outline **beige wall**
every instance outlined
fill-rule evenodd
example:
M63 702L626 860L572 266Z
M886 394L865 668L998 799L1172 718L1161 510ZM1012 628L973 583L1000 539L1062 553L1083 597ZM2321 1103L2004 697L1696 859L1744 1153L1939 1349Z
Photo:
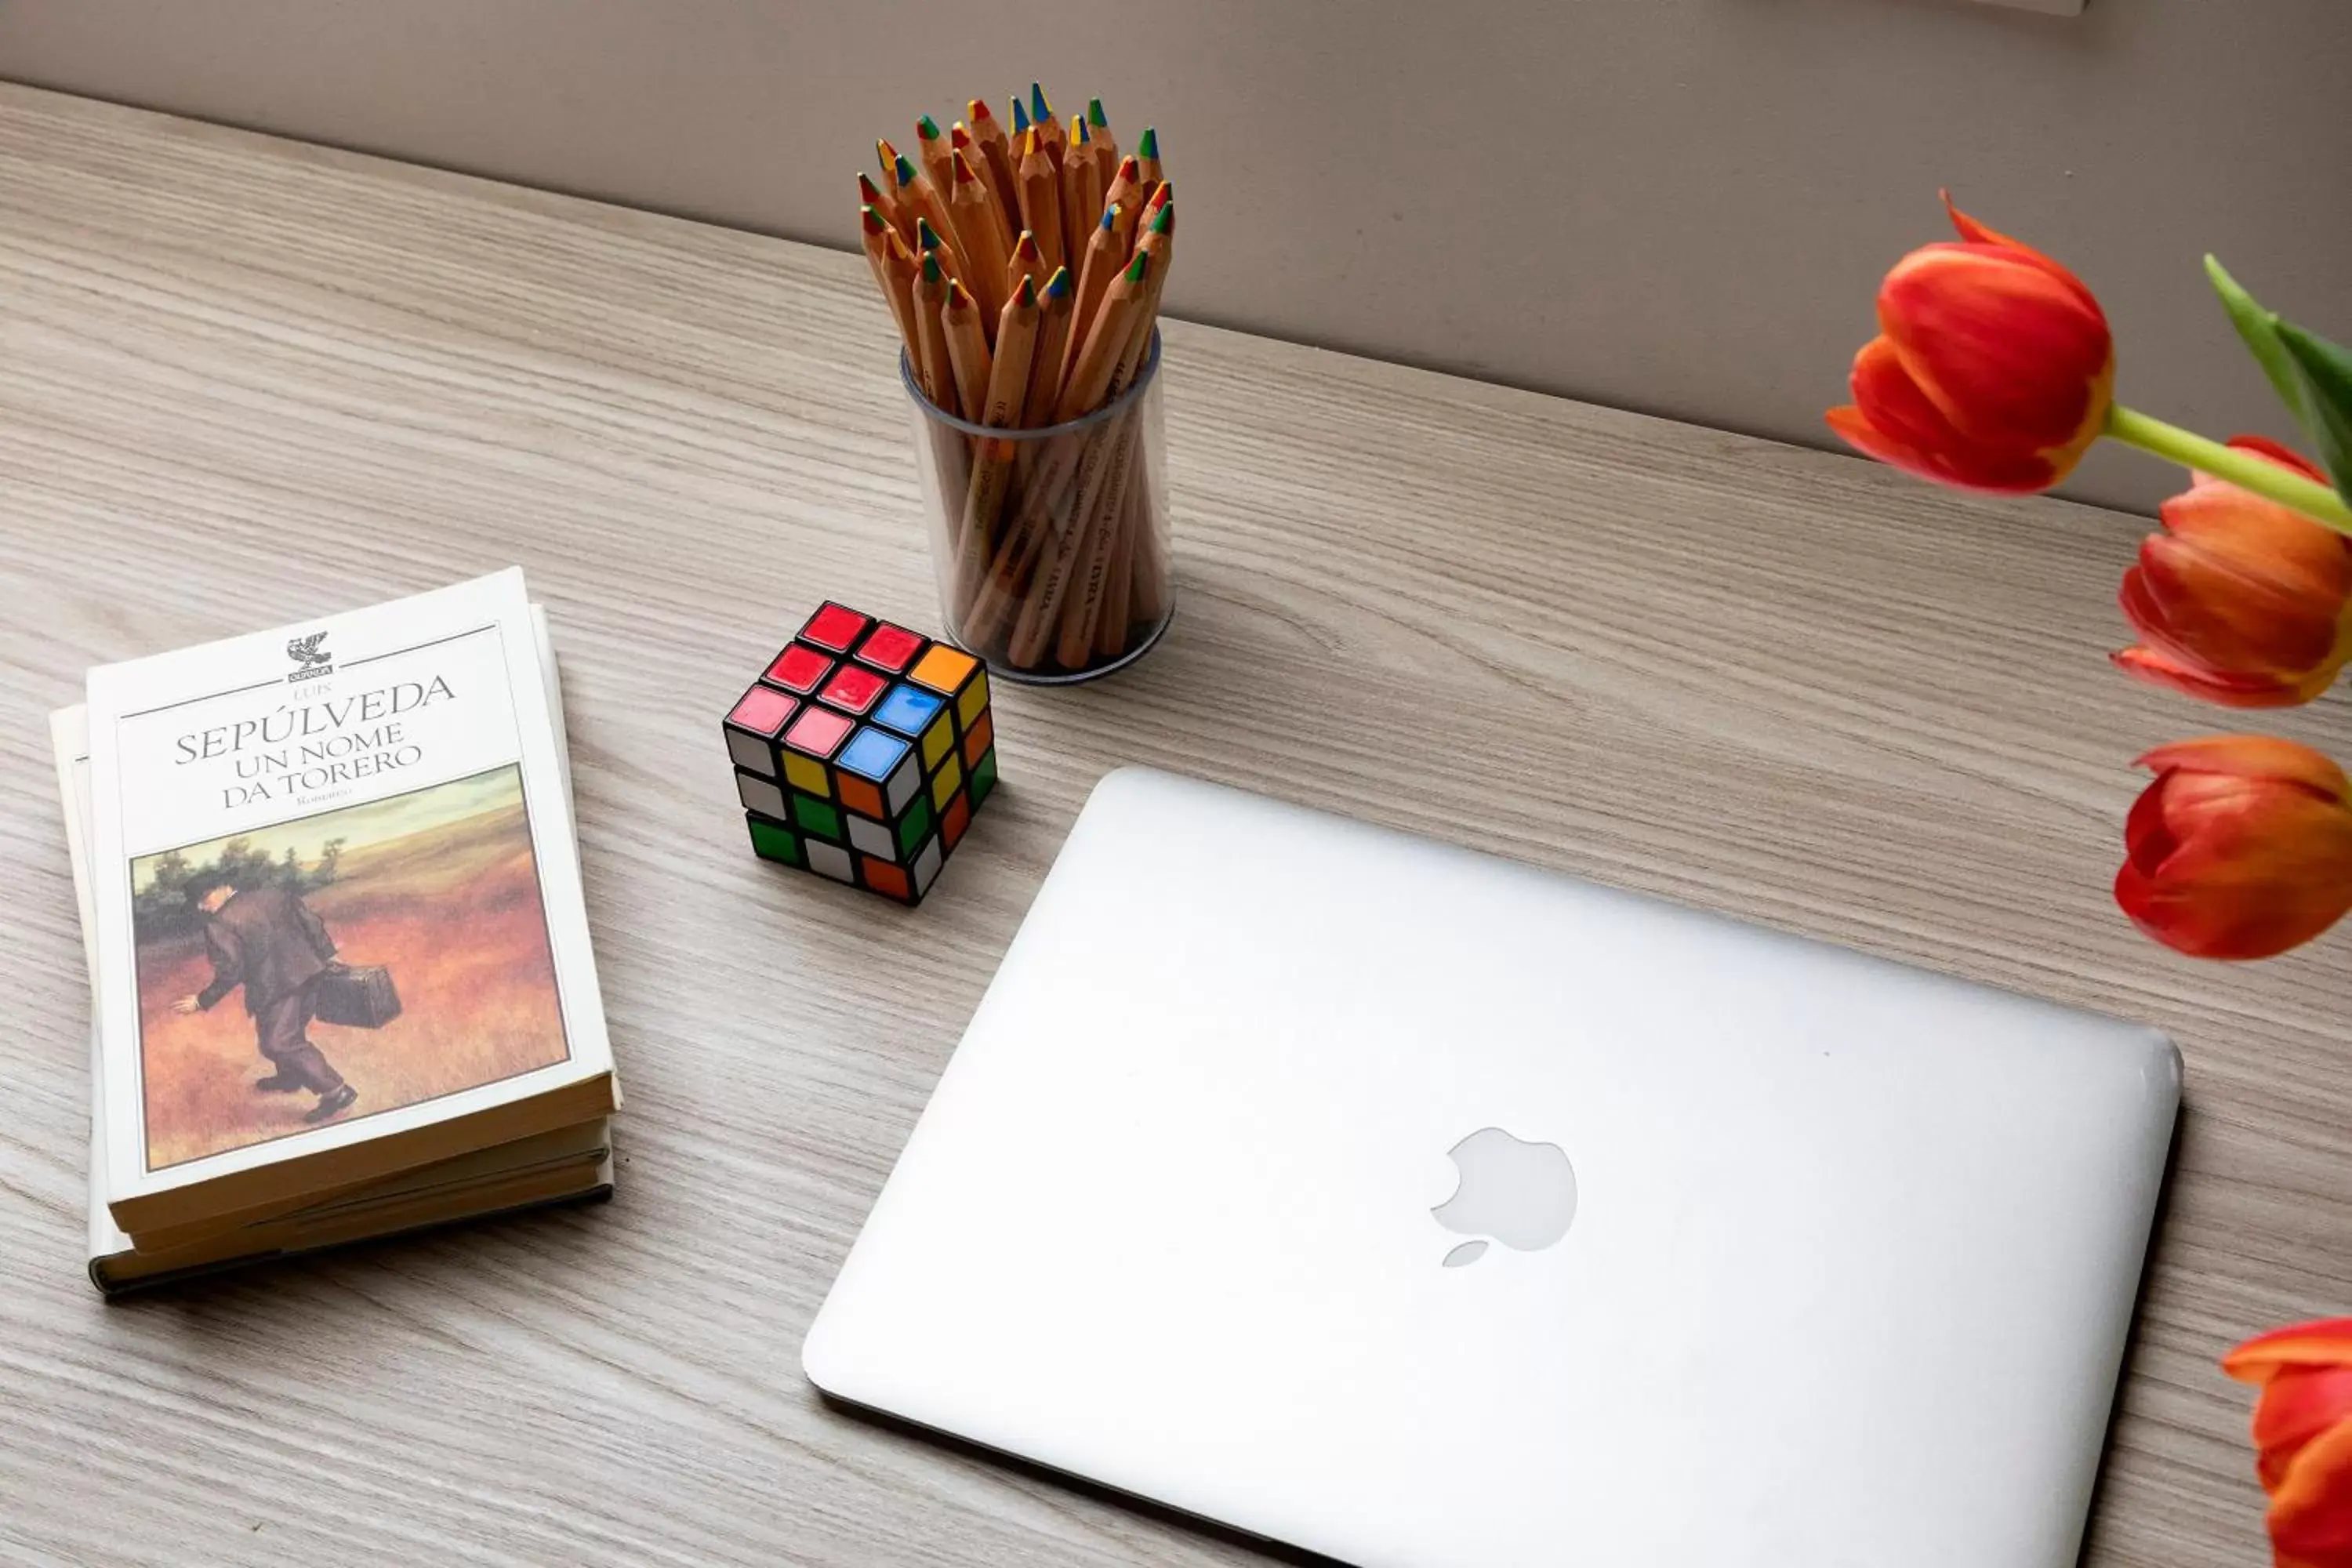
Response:
M905 139L913 116L1042 77L1062 107L1098 91L1127 140L1148 120L1160 126L1185 214L1184 248L1170 301L1177 313L1722 426L1817 442L1886 263L1937 231L1936 186L1948 182L1980 216L2052 248L2092 280L2120 331L2124 395L2136 405L2214 430L2279 426L2202 285L2196 258L2210 247L2275 306L2352 340L2352 0L2101 0L2065 20L1946 0L1404 0L918 5L896 0L0 0L0 75L806 238L845 245L853 231L851 177L879 132ZM2173 482L2152 462L2110 453L2078 476L2077 494L2146 506Z

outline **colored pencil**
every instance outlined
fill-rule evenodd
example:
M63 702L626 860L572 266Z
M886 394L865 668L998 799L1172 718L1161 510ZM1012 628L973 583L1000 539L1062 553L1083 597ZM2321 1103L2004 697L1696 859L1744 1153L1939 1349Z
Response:
M1141 175L1147 185L1159 184L1164 177L1157 136L1156 128L1147 126L1136 147L1136 154L1141 168Z
M961 279L950 279L940 315L957 395L965 417L977 421L984 410L991 366L990 351L976 299Z
M969 485L955 547L954 601L959 606L969 603L992 554L993 538L1013 475L1016 453L1015 443L982 439ZM1039 297L1034 283L1024 279L1019 292L1007 300L998 322L981 423L1001 429L1021 426L1040 322Z
M1051 272L1044 264L1042 253L1033 234L1024 227L1007 266L1007 294L1016 291L1024 278L1034 278L1042 284Z
M972 261L966 281L978 300L986 327L992 333L1007 300L1008 241L1004 233L1003 216L995 210L993 197L965 153L956 152L951 158L954 183L951 213Z
M1024 403L1026 426L1041 426L1050 423L1058 401L1063 378L1061 368L1074 318L1075 288L1067 267L1055 268L1041 292L1041 313L1029 384Z
M963 122L959 121L950 130L950 140L957 153L969 162L984 185L996 216L999 243L1008 257L1017 238L1017 210L1004 204L1001 190L992 173L988 159Z
M905 214L902 205L892 193L884 189L870 176L860 171L857 177L861 205L873 207L898 235L900 239L911 247L914 237L913 220Z
M973 99L968 104L971 139L983 155L982 172L1016 233L1019 227L1017 183L1009 142L1002 124L992 116L984 100Z
M1104 166L1104 180L1107 187L1118 162L1118 144L1108 122L1100 98L1093 98L1088 100L1086 115L1090 130L1090 144L1095 148L1097 159Z
M1066 258L1080 256L1105 205L1106 187L1090 143L1090 127L1081 116L1073 120L1074 134L1064 159L1062 204Z
M947 413L959 415L961 406L942 317L950 285L937 251L923 256L918 274L910 288L910 310L916 335L915 366L918 382L927 399Z
M1029 115L1032 125L1039 132L1040 143L1059 177L1064 157L1066 139L1064 131L1044 94L1040 84L1032 82Z
M1055 642L1070 591L1076 582L1081 554L1089 539L1076 525L1086 516L1082 510L1073 510L1071 533L1055 539L1051 528L1032 528L1028 550L1035 557L1034 576L1014 611L1006 655L1015 668L1034 667ZM1057 417L1067 420L1103 403L1124 357L1127 339L1149 289L1150 257L1139 254L1111 287L1078 358L1073 380L1065 387ZM1084 445L1073 479L1079 499L1098 493L1099 475L1111 458L1108 443L1093 439Z
M1057 176L1054 163L1045 157L1038 132L1034 125L1025 137L1017 173L1022 226L1034 235L1048 267L1062 265L1066 259Z
M1086 333L1091 327L1111 281L1125 267L1129 258L1119 233L1122 208L1114 204L1105 208L1081 255L1073 315L1074 331L1064 355L1061 373L1066 381L1069 376Z
M1122 416L1093 492L1082 489L1072 515L1079 521L1064 541L1076 551L1075 586L1066 594L1055 643L1055 658L1074 667L1085 664L1095 647L1115 575L1132 600L1131 533L1138 499L1133 487L1141 479L1136 462L1139 443L1139 420L1131 409ZM1137 261L1150 263L1150 283L1142 302L1134 315L1108 396L1120 396L1139 374L1150 350L1160 295L1172 261L1173 209L1165 206L1137 247ZM1123 604L1118 613L1123 620L1129 610Z
M921 250L921 223L927 220L949 252L947 260L950 269L958 278L966 274L971 267L969 254L961 247L949 208L946 192L902 154L898 157L896 169L905 201L918 220L916 249Z
M861 227L864 249L876 279L893 312L904 342L911 351L915 342L908 288L914 269L914 261L903 242L873 205L861 206ZM905 258L904 273L899 272L898 258Z
M1139 160L1130 154L1120 162L1105 194L1105 207L1118 206L1121 216L1116 231L1120 243L1119 263L1123 266L1130 254L1139 226L1141 208L1145 194L1141 179Z
M951 143L930 115L925 114L915 122L918 140L917 155L921 166L936 187L943 193L951 189L952 177L950 161Z
M963 268L946 237L929 217L921 217L917 222L917 250L919 257L937 254L950 280L962 276Z

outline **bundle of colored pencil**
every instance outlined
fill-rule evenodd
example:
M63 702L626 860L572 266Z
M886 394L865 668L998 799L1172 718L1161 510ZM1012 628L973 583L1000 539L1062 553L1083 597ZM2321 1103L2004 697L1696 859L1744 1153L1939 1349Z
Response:
M1175 211L1152 128L1122 158L1098 99L1064 126L1035 83L1027 100L1012 98L1010 136L981 99L944 134L929 114L917 121L914 158L879 140L880 180L859 174L863 247L903 337L909 378L937 412L1008 437L997 439L926 416L944 595L952 630L965 647L1014 674L1077 673L1119 660L1165 620L1169 571L1162 501L1154 478L1158 433L1132 389L1154 368L1158 309L1172 254Z

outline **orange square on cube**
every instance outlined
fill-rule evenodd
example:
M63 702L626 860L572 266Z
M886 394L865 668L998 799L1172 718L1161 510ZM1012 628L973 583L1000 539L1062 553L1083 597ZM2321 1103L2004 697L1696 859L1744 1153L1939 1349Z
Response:
M979 666L971 656L944 644L938 644L929 650L909 673L909 679L943 695L952 696L961 689Z
M944 845L950 849L953 849L970 824L970 807L967 796L960 791L942 813L940 818L940 830Z
M870 857L860 856L859 863L866 884L871 889L902 900L910 898L911 889L905 870L888 862Z
M965 738L963 751L965 763L968 768L976 768L982 756L986 752L992 742L992 715L984 710Z
M882 795L875 785L845 771L837 771L835 779L840 803L851 810L877 820L885 818L887 814Z

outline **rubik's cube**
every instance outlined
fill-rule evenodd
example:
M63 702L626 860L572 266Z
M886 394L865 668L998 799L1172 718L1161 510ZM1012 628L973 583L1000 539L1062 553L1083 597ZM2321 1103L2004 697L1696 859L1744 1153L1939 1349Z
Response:
M823 605L727 714L723 726L754 853L910 904L919 903L997 781L989 684L981 661L952 647L830 602Z

